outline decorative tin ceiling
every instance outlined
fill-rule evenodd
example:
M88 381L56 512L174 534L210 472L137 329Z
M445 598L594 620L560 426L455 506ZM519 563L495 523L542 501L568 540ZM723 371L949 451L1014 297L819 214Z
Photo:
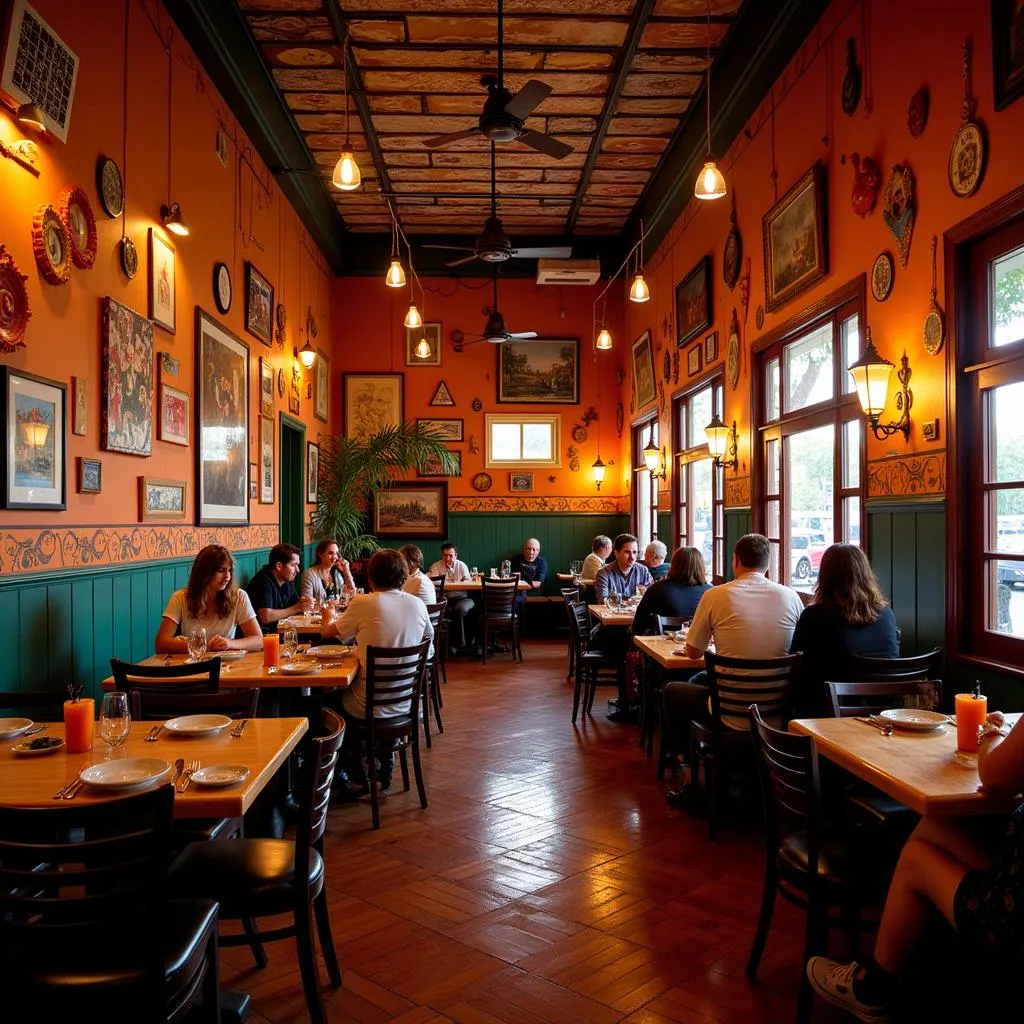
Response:
M234 0L348 231L385 235L390 229L389 199L407 233L413 235L476 235L490 211L490 143L480 134L428 149L426 139L475 127L488 94L479 78L497 71L497 0ZM531 79L547 84L552 90L525 120L525 128L552 136L571 148L563 160L538 152L519 141L496 143L498 214L511 236L615 236L621 231L698 94L701 101L706 50L713 61L745 0L711 0L708 22L708 0L504 0L504 85L514 94ZM330 187L330 176L347 135L364 180L360 190L345 194ZM343 39L347 31L350 51L346 78Z

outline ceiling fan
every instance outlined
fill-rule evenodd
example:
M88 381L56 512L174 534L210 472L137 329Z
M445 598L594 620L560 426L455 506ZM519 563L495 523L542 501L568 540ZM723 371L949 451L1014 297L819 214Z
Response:
M445 264L450 268L459 266L477 258L487 262L497 264L512 258L542 258L563 259L570 258L572 251L570 246L515 248L506 233L496 211L497 194L496 190L495 145L491 142L491 212L485 223L483 230L473 246L454 246L426 243L422 247L467 253L471 254Z
M525 128L524 121L552 90L546 83L531 79L514 96L505 88L503 78L503 0L498 0L497 15L498 75L484 75L480 84L487 88L488 94L477 126L424 140L424 145L431 149L442 147L452 142L481 134L493 143L519 141L541 153L561 159L573 152L572 147L541 132Z
M492 302L483 332L478 335L471 335L465 343L460 336L456 344L456 350L460 351L463 345L482 340L496 344L512 341L528 341L537 337L537 333L532 331L522 332L510 332L507 327L503 316L498 307L498 270L496 266L492 273Z

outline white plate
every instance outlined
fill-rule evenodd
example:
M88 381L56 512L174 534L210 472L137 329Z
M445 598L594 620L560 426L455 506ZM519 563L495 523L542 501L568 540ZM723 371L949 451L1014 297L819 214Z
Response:
M0 718L0 740L8 739L16 737L22 734L33 726L33 721L25 718Z
M283 662L280 666L282 671L289 674L302 675L315 673L320 671L322 665L318 662L312 661L297 661L295 662Z
M234 722L226 716L215 714L197 714L178 717L167 721L164 726L167 732L190 736L202 736L217 733L231 726Z
M910 708L899 708L880 711L879 717L891 722L895 727L915 731L931 731L949 723L946 715L924 709Z
M158 758L144 757L130 757L93 764L81 770L79 777L83 783L91 787L101 789L124 789L137 787L164 779L171 773L171 764Z
M10 748L15 755L22 756L40 756L50 754L64 748L64 739L57 737L48 737L51 739L56 739L60 742L44 747L34 748L30 746L38 736L31 739L24 740Z
M217 652L208 652L204 659L205 660L215 657L219 657L223 661L233 661L243 659L248 652L238 649L228 649L228 650Z
M352 652L351 648L340 645L324 645L311 647L306 652L308 656L329 660L339 660L344 658L350 656Z
M225 787L244 781L250 776L250 770L244 765L214 765L202 768L191 775L191 782L197 785L212 787Z

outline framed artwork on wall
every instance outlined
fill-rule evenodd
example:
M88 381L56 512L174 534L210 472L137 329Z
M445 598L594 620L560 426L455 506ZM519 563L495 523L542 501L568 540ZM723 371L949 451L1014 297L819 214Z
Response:
M258 500L259 471L257 463L250 463L249 470L249 498L254 501Z
M105 450L143 456L152 455L154 387L154 331L151 321L108 296L103 301L103 336L102 349L103 379L101 447Z
M3 365L0 369L2 385L0 404L5 432L3 486L3 507L9 509L66 510L67 387L64 383L50 380Z
M687 372L688 376L694 376L701 372L702 360L702 345L698 344L691 347L687 353Z
M183 480L160 479L153 477L141 476L139 480L139 500L140 508L139 517L141 522L159 522L184 521L186 517L187 482Z
M259 360L260 384L260 416L272 417L274 413L274 368L268 360L261 356Z
M533 491L533 484L534 474L531 472L517 472L509 474L509 490L512 492L527 493Z
M456 467L450 472L446 470L440 459L435 456L430 457L426 462L417 466L419 475L425 477L457 477L462 475L462 453L458 451L450 451L456 462Z
M249 346L199 307L196 307L196 440L197 520L199 525L228 524L244 524L248 522L248 500Z
M273 342L274 287L251 262L245 261L245 329L258 338L269 347Z
M175 248L152 226L149 230L149 316L152 321L171 333L176 333L176 295Z
M317 358L314 369L314 404L313 413L315 418L326 423L329 419L330 397L330 361L328 357L322 350L317 349Z
M274 422L272 418L260 416L259 440L260 444L260 479L259 500L260 504L273 504L274 500Z
M78 493L102 493L102 460L82 457L78 457Z
M189 445L189 414L190 396L186 393L163 383L160 392L160 417L159 440L185 446Z
M422 430L428 431L440 440L447 442L460 442L464 440L464 420L459 418L418 418L415 425Z
M994 104L996 112L1016 101L1024 92L1024 9L1018 0L991 0L991 15L993 50Z
M379 538L435 539L442 540L447 537L447 482L402 481L375 493L373 513L373 533Z
M771 312L824 276L828 268L828 256L825 231L824 172L821 164L815 164L763 218L764 263L765 267L765 308Z
M438 322L428 322L417 328L406 328L406 366L441 366L442 336L442 324ZM416 351L421 341L426 342L426 351L422 356Z
M319 445L314 442L307 442L307 459L306 472L307 488L306 501L310 504L316 504L318 500Z
M708 366L717 360L718 356L718 332L714 331L706 336L704 340L704 365Z
M80 377L73 377L73 397L74 401L73 414L73 434L83 436L87 433L87 398L88 390L87 381Z
M637 410L656 400L656 390L651 341L649 331L645 330L639 339L632 344L634 402Z
M675 294L676 306L676 345L681 346L711 325L712 310L711 287L711 264L710 257L705 255L676 286Z
M344 437L363 443L370 437L389 427L400 427L404 422L404 379L402 374L381 374L347 373L343 375L344 415Z
M538 339L530 341L509 341L499 345L497 354L498 404L579 404L579 338L569 339Z

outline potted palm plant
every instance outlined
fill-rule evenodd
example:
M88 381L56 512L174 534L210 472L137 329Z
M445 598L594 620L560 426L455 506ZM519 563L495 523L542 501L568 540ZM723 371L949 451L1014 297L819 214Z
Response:
M310 523L313 539L332 538L338 543L340 555L350 561L380 549L379 541L367 530L367 514L373 494L393 480L404 478L410 469L436 460L447 474L459 471L457 459L439 436L429 430L410 424L389 427L358 441L340 436L330 436L320 442L318 498Z

